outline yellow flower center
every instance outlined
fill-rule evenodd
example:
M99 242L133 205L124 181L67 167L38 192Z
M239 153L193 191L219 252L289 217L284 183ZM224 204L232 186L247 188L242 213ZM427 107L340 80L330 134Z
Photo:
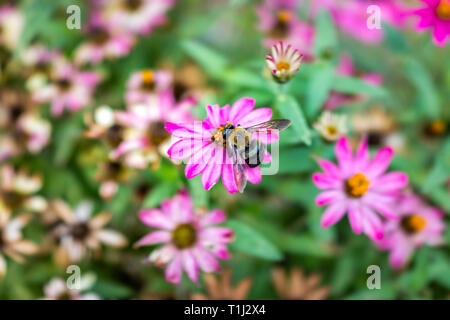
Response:
M14 191L5 191L1 193L0 203L1 202L2 202L9 208L14 210L20 208L23 203L25 199L25 197L19 193Z
M350 196L356 198L358 198L365 194L368 190L370 183L370 182L362 173L358 173L346 180L345 187L346 193Z
M450 0L441 0L440 3L436 9L436 12L438 16L442 19L446 20L450 20Z
M290 67L290 64L288 62L284 61L281 61L277 63L276 68L279 72L285 71L289 71Z
M172 233L172 240L175 246L179 249L184 249L190 247L194 245L197 239L197 233L195 227L191 224L187 223L185 224L181 224L176 227Z
M414 234L422 230L426 225L426 220L416 214L414 214L409 216L403 217L400 223L403 230L408 234Z
M337 128L335 126L329 125L331 126L327 126L326 131L327 129L327 133L331 136L333 136L337 134L338 132Z
M282 10L277 13L277 15L278 21L282 23L287 23L291 21L292 17L292 15L290 11L286 10Z
M224 132L226 128L226 127L231 126L235 127L234 126L232 122L227 121L227 123L226 124L219 127L211 138L211 141L215 142L218 144L223 144L224 148L225 147L226 141L226 133Z
M145 70L141 72L142 81L143 83L149 85L147 84L152 84L154 80L154 75L152 71L150 70Z
M439 135L443 134L446 130L446 124L444 121L440 120L435 120L437 121L433 121L430 125L430 130L433 134L438 135Z

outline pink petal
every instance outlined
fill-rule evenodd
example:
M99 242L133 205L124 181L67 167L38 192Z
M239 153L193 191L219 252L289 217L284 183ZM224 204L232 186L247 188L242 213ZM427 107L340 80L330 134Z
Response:
M141 117L131 112L127 112L117 111L115 114L115 118L117 122L126 126L132 127L135 128L145 129L147 127L148 123L147 119Z
M238 188L235 180L234 173L233 164L230 163L230 160L226 154L227 160L226 158L226 163L222 165L222 181L224 185L224 186L229 193L234 193L238 192Z
M240 124L243 127L248 127L252 126L268 121L272 118L272 110L268 108L261 108L254 110L243 117L243 118L239 119L238 123L234 125Z
M192 250L185 250L181 252L182 265L188 276L193 282L197 282L198 280L198 265L191 251Z
M172 261L169 263L165 271L165 276L167 281L171 283L177 284L180 282L182 273L181 257L180 254L176 254Z
M383 225L381 220L376 214L376 213L367 207L361 207L361 208L363 212L363 229L365 234L369 236L372 240L376 241L382 239L384 234Z
M229 228L221 227L210 227L206 229L205 229L200 232L201 242L222 243L230 243L233 237L233 230Z
M153 244L166 242L170 241L171 237L171 233L167 231L154 231L145 236L138 241L136 245L138 246L151 245Z
M362 232L363 228L363 214L361 211L359 204L355 203L356 202L352 202L349 204L348 211L348 217L352 228L354 233L359 234Z
M140 138L124 141L114 150L113 154L113 158L118 158L124 154L129 152L130 151L146 147L148 144L147 138L144 137Z
M197 261L200 268L205 272L217 272L221 269L220 268L218 261L206 250L199 246L195 247L197 248L192 249L192 251Z
M363 199L364 203L368 205L380 213L384 216L389 219L393 219L398 220L398 216L395 210L395 205L393 202L394 197L384 196L380 195L374 192L370 192L365 195Z
M405 187L408 185L408 175L402 172L390 172L377 179L373 186L373 189L378 190L382 192L396 191Z
M337 190L329 190L331 191L326 191L321 193L316 197L315 201L318 206L328 205L329 204L336 201L340 200L344 197L341 191Z
M406 263L413 250L412 246L405 243L398 243L392 250L390 253L389 258L390 263L394 268L398 269L403 267Z
M183 160L188 158L194 153L195 147L196 146L200 145L195 143L195 140L191 139L181 139L172 145L167 152L169 156L170 159L177 160Z
M207 112L207 116L210 122L213 127L218 128L222 125L226 123L227 119L222 119L220 115L220 110L221 110L220 106L216 104L217 105L208 105L206 108Z
M366 171L368 177L373 179L374 178L385 172L389 165L393 156L394 152L392 148L388 147L384 147L379 150L378 151L370 163Z
M174 136L177 137L182 138L205 139L207 140L211 138L210 133L206 129L205 131L201 122L178 124L170 122L165 122L165 129Z
M221 210L213 210L203 217L200 221L200 226L202 226L202 227L214 224L218 224L223 222L226 220L226 216L224 212Z
M245 97L238 100L233 104L230 113L230 120L232 123L237 125L242 118L243 118L253 110L255 104L255 100L254 99Z
M348 175L350 172L352 167L353 161L352 153L348 139L344 136L345 137L340 138L336 144L335 148L335 152L340 168L342 168L344 175Z
M346 212L347 208L346 202L345 201L341 201L333 204L328 207L323 214L321 220L321 224L322 228L325 228L329 226L334 224L342 218Z
M314 173L312 177L312 180L315 184L317 188L322 189L326 189L335 188L339 187L340 183L340 180L338 180L326 174L322 173Z
M203 172L210 161L212 157L215 152L216 146L210 143L204 147L200 150L192 155L185 167L185 176L189 179L194 177Z
M357 167L356 171L358 171L362 170L368 165L369 159L369 151L367 137L364 137L360 144L355 156L355 166Z
M191 197L183 189L175 196L169 199L165 200L161 203L161 210L165 213L170 216L172 221L176 224L187 223L192 222L193 218L193 206Z
M324 173L333 178L338 179L341 177L341 173L339 167L338 167L332 162L325 159L320 159L320 157L317 161L320 167L323 169Z
M216 184L219 179L221 174L224 156L224 149L220 149L216 148L215 153L207 165L202 173L201 181L203 186L205 190L209 190Z
M164 213L157 209L145 209L140 211L139 212L139 217L142 222L147 225L152 227L166 229L171 231L174 227L174 222L169 219L167 215L164 214Z
M253 184L259 184L262 178L261 171L260 167L259 166L254 168L247 167L247 180Z

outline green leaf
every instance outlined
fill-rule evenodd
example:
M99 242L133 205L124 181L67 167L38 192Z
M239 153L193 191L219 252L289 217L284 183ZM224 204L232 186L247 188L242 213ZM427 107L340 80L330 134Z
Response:
M313 238L314 237L299 235L287 235L282 236L277 243L280 248L284 251L290 252L295 254L311 256L320 257L327 257L332 256L331 250L322 243Z
M410 80L415 87L418 95L417 107L419 112L423 115L433 118L438 118L440 111L440 102L439 95L435 87L431 76L429 72L420 62L416 60L411 59L406 62L406 71Z
M387 92L381 87L375 86L364 81L358 78L351 77L347 76L335 76L333 81L332 88L334 90L346 94L363 94L371 96L386 96Z
M415 262L415 267L411 274L410 283L409 281L409 286L412 291L418 291L422 289L427 283L429 278L429 274L430 256L430 252L429 247L424 246L420 249L416 257Z
M280 156L279 173L290 173L305 172L311 170L315 168L315 163L310 156L310 150L306 148L292 148L287 150L283 150L280 152ZM299 161L300 158L303 161Z
M196 41L186 40L181 43L182 49L192 58L203 67L204 70L210 75L214 77L219 77L224 71L228 63L226 57L217 52L210 48Z
M282 116L292 121L291 127L295 134L295 142L303 142L307 145L311 145L311 133L306 120L304 116L300 106L292 96L282 94L277 97L276 106Z
M129 297L133 294L133 290L130 287L114 282L102 280L98 280L92 288L92 292L96 293L101 297L105 299L124 299Z
M192 198L194 201L194 206L195 208L204 207L208 207L209 199L209 195L207 191L203 188L201 181L201 178L202 177L198 176L188 180L190 194Z
M162 183L155 187L150 193L144 201L142 207L145 208L154 208L158 206L162 201L171 197L175 194L180 184L176 184L167 182L166 183Z
M322 64L318 66L316 71L312 73L311 78L308 84L306 95L306 112L309 117L314 117L321 109L323 105L329 97L329 91L331 90L334 80L334 69L331 65L327 64Z
M267 85L266 81L260 74L254 73L248 70L240 68L226 70L223 75L223 80L231 85L236 86L247 88L260 89L267 89Z
M233 230L235 235L235 240L230 244L230 248L257 257L268 260L277 261L282 259L282 254L277 247L276 247L270 242L262 235L258 232L249 226L237 220L232 219L228 221L225 225Z
M315 35L314 50L317 56L323 56L327 52L333 51L337 44L337 38L336 29L333 24L330 16L327 10L322 10L319 14L316 20L315 29Z

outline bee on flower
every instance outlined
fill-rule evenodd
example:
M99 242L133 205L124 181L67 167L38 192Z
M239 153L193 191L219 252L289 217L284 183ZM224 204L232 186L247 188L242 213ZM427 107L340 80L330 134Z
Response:
M318 122L314 123L314 127L326 141L336 141L347 133L347 116L343 115L334 114L328 111L323 112L318 121Z
M111 59L126 56L132 49L135 43L135 38L128 33L124 32L117 28L112 24L105 23L98 11L91 14L90 20L87 26L86 31L89 39L81 44L75 51L75 60L76 64L80 65L88 63L97 64L106 59Z
M33 195L40 190L42 186L42 178L39 174L30 175L24 170L16 171L11 165L4 165L0 167L0 209L9 212L16 212L22 210L26 210L36 212L43 212L47 207L47 203L44 197Z
M395 211L400 219L390 220L385 223L385 235L383 239L376 242L377 246L381 249L390 251L389 258L389 263L396 269L404 267L413 252L423 245L427 245L434 246L444 244L443 234L445 229L445 224L443 219L444 215L443 211L437 208L429 206L424 200L411 192L407 192L401 196L399 200L395 205Z
M170 121L188 122L195 120L190 111L194 104L186 100L177 103L174 98L171 92L167 91L158 94L152 95L146 104L140 104L129 106L126 111L120 111L116 112L116 116L117 122L129 128L133 129L130 134L113 152L112 158L116 160L124 156L124 163L132 168L145 169L150 163L153 169L158 168L161 160L160 155L167 156L167 151L170 146L170 135L165 128L165 122Z
M162 70L157 70L145 69L140 71L132 73L127 83L127 91L125 95L125 98L127 105L142 104L148 103L156 93L157 94L167 90L171 87L172 80L172 76L169 72Z
M165 267L165 277L168 282L178 284L181 280L183 269L193 282L198 282L199 269L205 272L218 272L220 268L218 259L228 259L230 255L226 245L231 242L233 237L233 231L228 228L215 226L226 221L225 213L220 210L214 210L207 213L203 211L195 211L190 197L185 191L181 192L172 198L162 202L160 209L144 209L139 212L139 217L143 223L156 229L139 240L135 245L139 246L150 245L162 243L163 245L152 252L148 258L148 261L159 267Z
M102 79L100 73L93 71L81 71L64 59L59 59L53 64L49 80L46 84L40 86L32 91L32 99L38 103L50 103L53 116L58 117L62 115L65 110L73 112L77 111L89 105L92 101L92 96L96 87Z
M392 159L394 153L392 148L384 147L377 151L373 159L369 159L369 151L367 139L363 139L355 155L353 155L348 139L344 136L338 140L335 146L335 153L338 161L338 165L324 159L318 159L318 163L324 172L313 174L312 179L315 185L321 190L325 190L318 195L315 200L318 206L329 205L322 216L321 225L324 229L336 223L347 213L353 232L357 234L364 233L373 240L379 240L383 238L384 230L383 224L376 211L388 219L398 219L398 215L392 206L398 197L398 192L408 184L408 176L402 172L395 172L385 173Z
M280 83L284 83L291 79L294 74L299 70L301 63L303 55L300 54L298 50L294 49L290 44L286 46L282 41L273 46L270 53L266 55L266 63L271 72L273 77L276 81Z
M7 271L7 263L6 256L14 260L19 263L26 263L24 256L33 255L39 253L39 247L33 242L23 239L22 230L29 222L32 218L32 214L20 214L11 219L11 213L0 206L0 279L4 277Z
M118 29L119 29L126 33L145 35L150 34L154 28L166 22L166 12L173 7L175 0L111 0L106 3L103 13L107 21Z
M91 217L93 206L87 202L83 202L72 211L68 205L60 200L55 200L50 203L50 211L44 217L50 228L49 234L46 240L45 248L51 248L55 245L54 254L54 258L57 264L64 267L82 260L86 258L91 254L99 254L101 250L101 244L117 248L123 247L127 245L127 239L120 233L110 229L104 228L111 218L111 213L103 212Z

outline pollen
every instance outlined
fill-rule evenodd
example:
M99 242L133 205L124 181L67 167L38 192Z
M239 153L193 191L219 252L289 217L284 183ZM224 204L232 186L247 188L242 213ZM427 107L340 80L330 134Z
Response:
M282 23L287 23L291 21L292 17L292 15L290 11L286 10L282 10L277 13L278 22L279 20Z
M331 125L326 128L327 132L330 136L335 136L338 132L337 128L334 126Z
M401 226L404 231L408 234L414 234L422 230L426 225L426 220L416 214L411 215L403 217L400 223Z
M450 20L450 0L441 0L439 4L436 9L436 14L442 19L446 20Z
M195 228L192 224L187 223L185 224L181 224L176 227L172 233L172 240L175 246L179 249L184 249L190 247L194 245L197 239L197 232Z
M143 83L148 84L152 84L154 80L154 75L152 71L150 70L145 70L141 72L141 75Z
M368 190L370 183L368 179L361 173L358 173L346 180L345 186L345 190L348 195L354 198L358 198L364 195Z
M281 61L277 63L276 68L279 72L285 71L289 71L290 67L290 64L287 62L285 61Z

